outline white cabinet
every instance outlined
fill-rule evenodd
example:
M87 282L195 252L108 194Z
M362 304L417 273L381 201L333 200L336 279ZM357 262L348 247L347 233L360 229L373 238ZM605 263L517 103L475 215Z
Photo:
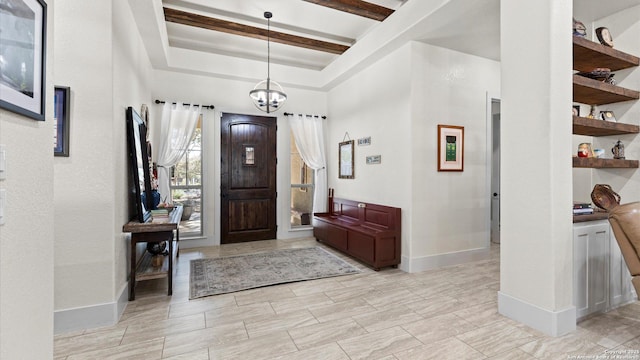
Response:
M592 313L608 311L633 300L635 296L630 280L630 276L607 220L574 224L573 230L574 258L574 302L577 320L581 320Z
M601 312L606 310L608 289L609 258L608 256L610 244L609 227L608 222L600 221L584 223L574 225L573 237L574 245L574 304L576 308L576 318L580 319L595 312Z

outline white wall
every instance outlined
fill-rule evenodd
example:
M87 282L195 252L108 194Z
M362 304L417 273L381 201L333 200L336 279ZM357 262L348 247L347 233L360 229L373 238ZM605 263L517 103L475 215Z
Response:
M115 190L112 197L115 203L114 223L112 225L113 236L114 274L113 300L120 301L119 315L122 309L123 294L127 294L129 263L129 255L130 233L122 234L122 225L129 221L133 215L129 213L129 168L125 110L131 105L139 114L144 103L151 108L151 64L137 31L131 10L127 2L121 1L114 1L112 22L113 30L113 107L112 129L113 137L112 148L114 160L111 166Z
M128 168L126 147L125 108L132 105L138 112L142 103L149 104L150 94L148 83L151 68L127 2L107 2L65 1L59 3L54 21L56 56L54 60L55 84L71 87L70 154L68 158L56 158L54 167L55 237L55 286L56 332L114 323L123 309L127 283L128 245L127 238L122 232L122 225L128 221Z
M0 189L6 189L5 225L0 225L0 359L51 359L53 355L53 287L54 218L53 199L53 127L53 83L52 78L54 51L50 44L46 52L46 119L43 123L0 109L0 144L6 145L7 174L5 179L0 181ZM54 16L55 1L49 0L48 5L47 43L52 44L54 30L51 20Z
M413 200L412 229L412 259L424 257L427 262L430 255L457 253L471 250L488 248L490 231L487 219L490 211L490 195L488 191L487 165L488 142L487 135L487 93L500 93L500 63L491 60L421 43L413 43L414 91L414 110L412 114L413 157L411 166L413 170L412 196ZM438 124L464 126L464 172L437 172L437 128Z
M572 139L571 131L572 67L572 50L570 29L572 9L571 0L542 0L534 2L524 2L517 0L501 0L501 98L501 141L501 287L499 295L499 309L501 313L551 335L561 335L575 329L575 308L572 304L572 218L569 209L572 198L572 171L571 167ZM537 25L534 32L522 26L522 21L511 15L526 12L528 21Z
M204 110L203 139L204 153L206 157L203 167L205 181L203 193L205 207L203 210L205 219L204 238L181 241L181 247L216 245L220 243L220 126L220 117L222 113L233 113L277 117L277 154L278 158L277 173L277 209L278 239L311 236L311 230L290 230L290 130L287 119L283 112L326 115L327 93L284 87L289 98L282 109L268 115L256 109L247 93L255 87L254 83L158 70L154 70L152 78L152 98L166 101L214 105L216 110ZM162 105L152 105L150 109L151 128L154 143L158 143L155 125L159 123L162 109ZM159 147L153 146L154 151Z
M411 160L411 45L406 45L395 52L387 56L331 90L328 97L329 113L327 124L326 140L328 187L335 189L335 197L402 208L402 256L408 256L410 250L411 202L411 178L410 174ZM354 155L354 179L338 179L338 143L349 139L355 140ZM366 165L366 156L381 155L381 164ZM371 146L357 146L357 138L371 137Z
M113 269L114 177L113 126L112 41L111 22L112 2L91 3L82 1L60 1L57 5L54 21L56 32L53 44L56 50L54 61L54 81L56 85L69 86L71 90L70 131L69 158L57 157L54 162L55 240L55 309L59 310L105 303L113 301Z
M614 48L640 57L640 5L593 22L593 29L602 26L609 28L614 39ZM611 185L613 189L621 195L621 203L640 201L640 171L636 169L611 169L609 170L593 170L593 181L589 193L595 184L602 183ZM628 135L601 137L594 137L592 141L595 147L604 148L608 156L612 156L611 149L619 138L625 144L625 154L627 159L640 159L640 137L634 134ZM626 102L599 106L596 111L612 110L619 122L638 125L640 117L640 101L630 101ZM640 69L636 67L615 72L615 77L619 86L638 91L640 87ZM593 39L597 40L594 34Z
M327 144L329 187L335 188L335 196L402 208L402 270L416 271L473 258L475 250L488 248L489 242L488 213L490 208L489 196L486 192L486 92L499 92L500 63L413 41L333 89L329 93L329 112ZM465 125L465 168L463 173L437 172L436 154L437 124ZM338 179L337 169L338 143L342 141L347 131L351 140L371 136L372 146L355 147L355 179ZM382 165L365 165L366 156L382 154Z

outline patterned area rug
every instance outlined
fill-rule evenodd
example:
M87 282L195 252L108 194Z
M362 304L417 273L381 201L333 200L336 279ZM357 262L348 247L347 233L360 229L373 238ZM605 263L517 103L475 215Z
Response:
M358 269L320 247L312 247L308 248L276 250L270 252L229 257L197 259L190 262L190 299L233 292L248 289L278 284L330 277L359 273Z

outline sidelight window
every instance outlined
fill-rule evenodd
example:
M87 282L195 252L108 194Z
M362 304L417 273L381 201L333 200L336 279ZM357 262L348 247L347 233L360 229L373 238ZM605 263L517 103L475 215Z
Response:
M290 156L291 170L291 217L290 224L291 228L311 226L311 221L313 205L314 189L314 170L310 168L305 164L300 155L294 141L293 134L291 134L291 152Z
M202 164L203 160L202 145L202 116L200 116L192 141L189 144L184 155L176 165L171 169L171 190L174 203L183 205L183 215L180 224L180 234L181 238L196 237L202 236L203 232L202 215Z

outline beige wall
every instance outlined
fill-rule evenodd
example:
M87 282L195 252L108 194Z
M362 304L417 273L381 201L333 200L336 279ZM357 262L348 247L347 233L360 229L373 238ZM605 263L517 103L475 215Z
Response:
M486 97L488 92L499 93L500 69L497 62L413 41L404 46L330 91L327 148L329 163L329 186L335 188L335 196L402 208L402 270L418 271L445 263L465 261L468 252L489 248L488 216L490 207L487 190ZM437 124L465 126L465 167L462 173L438 172L436 160ZM355 146L355 179L337 179L337 148L347 132L352 140L371 135L371 146ZM382 163L378 165L366 165L368 155L382 155Z
M55 291L56 331L66 331L79 327L90 327L114 323L123 309L127 283L128 235L122 233L122 225L128 221L128 167L126 147L125 109L130 106L139 111L142 104L150 105L149 81L151 66L138 34L128 3L123 1L107 2L66 1L60 3L55 20L56 34L55 83L71 87L71 110L70 157L56 158L54 167L55 187ZM74 315L86 310L79 323Z
M6 147L7 172L6 179L0 181L0 189L6 189L5 225L0 225L0 359L50 360L53 356L53 271L54 253L53 160L53 104L53 66L54 50L51 44L54 37L53 21L55 1L49 0L48 5L47 53L47 75L46 121L40 122L0 109L0 143Z

